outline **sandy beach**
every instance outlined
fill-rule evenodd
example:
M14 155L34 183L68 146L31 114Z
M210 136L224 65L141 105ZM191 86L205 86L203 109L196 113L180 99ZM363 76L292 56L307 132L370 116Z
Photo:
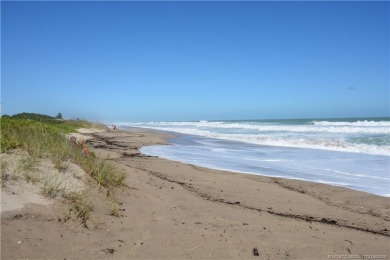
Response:
M58 200L47 200L39 203L27 201L17 209L5 206L20 196L20 192L14 192L14 187L2 188L1 239L1 259L214 259L336 259L351 256L356 259L371 258L390 258L390 199L344 188L315 183L214 170L155 157L143 155L139 152L139 147L156 144L167 144L167 134L138 128L134 128L127 131L107 132L82 131L88 145L97 156L108 159L119 169L126 173L126 186L116 190L113 197L119 206L119 218L109 213L104 193L86 177L78 179L84 182L93 198L94 215L99 223L95 229L58 221L58 216L67 205Z

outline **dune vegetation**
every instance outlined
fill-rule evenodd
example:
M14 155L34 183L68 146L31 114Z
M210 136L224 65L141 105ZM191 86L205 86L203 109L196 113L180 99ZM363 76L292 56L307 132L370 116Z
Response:
M1 152L5 152L10 149L20 148L27 151L33 158L50 158L55 165L57 169L61 169L63 162L69 160L83 168L85 172L98 182L102 186L109 189L121 185L124 179L124 175L114 169L112 165L103 159L96 157L92 152L90 156L86 156L76 148L65 138L65 134L75 132L77 128L86 127L93 127L90 122L78 120L79 121L57 119L44 115L22 113L11 117L1 117Z
M113 188L124 185L125 174L117 169L108 161L103 158L98 157L84 144L89 150L88 154L84 153L81 146L70 142L66 137L66 134L73 133L79 128L85 128L98 127L87 121L79 120L66 120L39 114L24 113L13 116L1 116L1 153L6 153L15 149L25 150L29 155L21 161L19 167L24 177L25 181L34 183L39 181L35 176L33 169L37 169L40 159L49 159L60 173L67 167L67 163L70 162L79 166L97 183L100 189L104 189L108 196L113 193ZM62 198L67 199L74 204L70 212L77 212L76 215L85 224L93 207L87 203L88 200L83 193L70 193L68 194L63 194ZM55 198L61 183L53 182L53 179L41 179L43 185L42 194L51 199ZM2 186L9 176L3 176L5 171L2 171Z

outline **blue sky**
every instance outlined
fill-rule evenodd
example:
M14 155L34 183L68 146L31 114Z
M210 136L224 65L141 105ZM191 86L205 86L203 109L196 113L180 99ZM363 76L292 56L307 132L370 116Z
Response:
M55 115L60 112L67 118L82 118L105 121L144 121L303 118L390 116L389 71L389 40L390 2L7 2L1 1L1 97L3 114L31 112Z

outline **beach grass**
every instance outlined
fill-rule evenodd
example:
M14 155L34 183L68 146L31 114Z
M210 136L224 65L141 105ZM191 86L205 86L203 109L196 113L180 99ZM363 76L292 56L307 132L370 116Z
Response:
M61 180L57 177L59 176L53 176L50 178L46 178L44 182L44 184L42 190L43 195L44 195L52 199L56 197L60 193L61 189L61 186L64 180Z
M7 182L10 176L9 175L5 173L5 171L8 167L8 162L4 161L2 157L0 161L1 167L1 186L4 187L6 182Z
M10 150L17 148L27 151L28 155L20 159L15 170L23 175L24 181L33 183L42 182L42 194L51 199L58 197L70 202L70 206L67 215L58 219L65 222L71 219L79 220L87 229L90 224L95 225L92 214L93 210L92 202L87 193L78 191L79 192L66 191L63 186L64 179L56 175L40 179L39 180L37 172L40 166L40 159L49 159L54 164L54 168L60 173L65 171L69 162L79 165L100 187L107 190L107 196L111 196L115 187L122 186L125 179L125 173L118 171L109 161L96 157L92 150L87 156L78 146L73 144L66 139L66 134L74 132L79 128L86 128L97 127L89 122L80 120L60 120L44 115L23 113L12 117L5 116L1 117L1 152L4 153ZM114 216L119 216L118 210L117 206L112 206L111 211ZM5 185L9 176L2 175L2 185ZM3 171L7 167L7 163L2 161L1 167Z
M36 156L28 155L28 156L21 158L19 162L18 161L17 171L20 171L22 174L27 183L32 182L33 184L39 181L39 178L36 172L39 165L39 161L37 157Z
M93 220L92 215L94 209L92 203L92 202L87 194L82 192L71 192L63 195L64 198L71 202L72 205L65 216L61 217L58 218L59 221L66 222L71 219L72 219L72 217L79 220L83 226L87 228L89 227L88 222L92 222L93 226L97 226L96 225Z
M6 117L1 117L1 152L5 152L11 149L20 148L27 151L30 156L28 160L22 163L22 167L33 168L36 161L34 158L49 158L54 164L56 169L60 171L66 167L66 161L69 160L78 165L104 188L111 189L122 185L126 176L105 160L94 156L87 156L74 146L65 138L65 134L75 132L77 128L86 127L92 127L91 123L84 121L71 121L54 119L47 116L34 114L30 119L25 112L22 116Z
M119 209L118 205L115 201L111 201L111 205L109 206L111 206L110 215L117 217L121 216L119 214Z

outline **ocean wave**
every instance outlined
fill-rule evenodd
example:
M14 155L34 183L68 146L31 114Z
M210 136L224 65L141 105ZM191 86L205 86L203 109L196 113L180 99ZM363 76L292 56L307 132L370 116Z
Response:
M390 127L390 121L373 121L363 120L365 121L347 122L339 121L341 122L322 121L312 121L311 124L318 126L343 126L362 127Z
M153 126L142 126L142 127L166 131L171 131L185 134L196 135L211 138L244 142L253 144L273 146L289 147L313 149L318 149L336 151L372 154L390 156L390 146L380 146L367 144L349 143L342 139L327 138L318 136L312 137L304 135L298 136L286 136L270 135L266 134L262 135L256 134L240 134L222 133L206 130L175 127L169 128Z
M123 123L117 123L121 125L147 127L165 127L165 130L170 130L174 128L184 128L205 130L209 130L213 131L218 130L222 131L237 130L244 130L257 131L258 133L265 132L284 132L307 133L350 133L357 134L361 133L376 134L390 134L390 123L384 121L378 122L376 126L371 122L367 121L367 126L363 126L363 120L361 123L357 122L353 123L341 122L332 122L323 121L308 125L290 125L254 123L241 123L219 122L158 122L136 123L129 124Z

